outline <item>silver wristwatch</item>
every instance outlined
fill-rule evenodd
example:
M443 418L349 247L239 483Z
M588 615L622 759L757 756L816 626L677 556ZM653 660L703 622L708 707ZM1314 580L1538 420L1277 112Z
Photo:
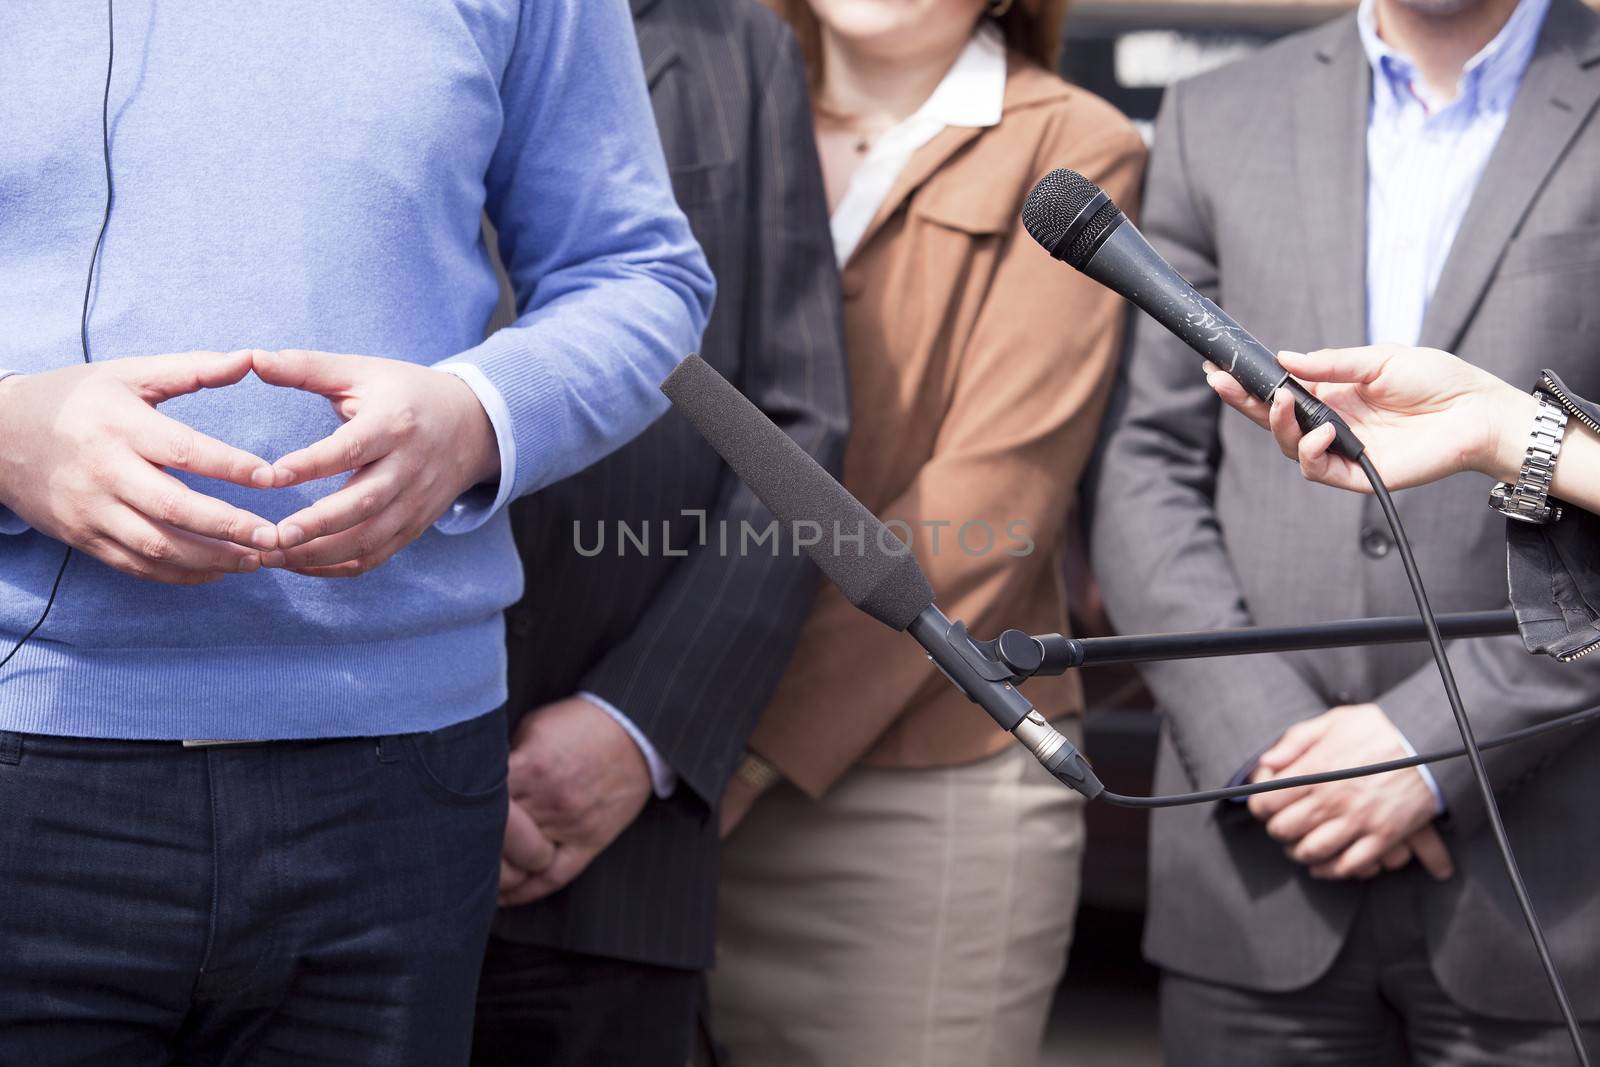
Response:
M1500 481L1491 489L1489 506L1510 519L1533 524L1547 524L1561 519L1561 507L1550 504L1548 496L1568 420L1568 413L1542 392L1537 392L1539 406L1533 423L1527 452L1515 486Z

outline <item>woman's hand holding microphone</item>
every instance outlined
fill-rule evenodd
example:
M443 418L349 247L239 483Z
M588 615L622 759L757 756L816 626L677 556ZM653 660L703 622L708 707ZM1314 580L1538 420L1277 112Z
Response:
M1318 398L1339 412L1366 447L1376 467L1393 490L1423 484L1466 470L1478 471L1504 482L1516 482L1525 455L1538 402L1534 396L1446 352L1394 345L1280 354L1280 363ZM1302 434L1287 394L1281 390L1270 405L1253 397L1225 372L1207 363L1207 382L1222 400L1272 432L1284 454L1299 463L1306 479L1357 492L1372 491L1358 465L1328 450L1334 439L1331 425ZM1600 442L1573 419L1569 427L1551 491L1554 496L1592 511L1600 510Z

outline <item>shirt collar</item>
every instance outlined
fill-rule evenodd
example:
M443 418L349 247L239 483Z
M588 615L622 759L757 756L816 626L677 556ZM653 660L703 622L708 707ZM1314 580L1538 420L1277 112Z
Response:
M971 37L954 63L932 93L912 117L912 121L920 122L927 120L942 126L985 128L997 125L1002 117L1007 73L1007 54L1003 36L997 26L986 20Z
M1477 110L1503 111L1508 108L1532 58L1551 0L1521 0L1499 33L1465 65L1459 95L1450 107L1462 104ZM1361 0L1356 19L1362 44L1374 74L1375 93L1385 104L1405 106L1413 102L1429 105L1413 59L1389 46L1378 34L1374 0Z

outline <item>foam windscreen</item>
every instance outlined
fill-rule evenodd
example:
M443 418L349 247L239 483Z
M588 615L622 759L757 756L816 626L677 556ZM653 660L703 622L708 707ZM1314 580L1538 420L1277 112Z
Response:
M817 543L804 545L806 553L854 606L896 630L905 630L934 599L930 585L909 549L819 464L711 366L692 354L663 382L662 391L792 535L801 524L815 524L820 533L809 527L801 532Z

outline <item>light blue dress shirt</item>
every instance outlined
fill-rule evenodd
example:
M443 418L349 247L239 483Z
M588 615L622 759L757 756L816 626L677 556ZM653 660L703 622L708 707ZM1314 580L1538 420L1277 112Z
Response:
M1466 64L1456 98L1447 102L1434 99L1413 60L1390 47L1378 35L1373 0L1363 0L1357 15L1360 36L1374 75L1367 136L1368 184L1367 239L1367 327L1369 343L1417 344L1428 306L1457 233L1490 156L1504 128L1512 103L1532 57L1550 0L1522 0L1498 35Z
M1384 43L1378 32L1373 0L1363 0L1357 14L1359 33L1373 73L1367 137L1367 342L1415 345L1419 341L1425 314L1463 219L1501 133L1536 46L1550 0L1522 0L1499 33L1465 65L1457 96L1445 102L1434 98L1413 60ZM1418 767L1442 812L1443 795L1427 766ZM1409 754L1416 750L1402 737Z
M1531 60L1550 0L1522 0L1495 38L1466 63L1456 97L1439 101L1425 84L1415 61L1380 39L1373 0L1363 0L1356 15L1359 34L1373 74L1367 133L1368 182L1366 280L1368 342L1415 345L1444 265ZM1417 767L1443 812L1443 795L1428 767ZM1231 784L1246 782L1255 765L1254 759ZM1409 755L1418 754L1402 734L1401 741Z

